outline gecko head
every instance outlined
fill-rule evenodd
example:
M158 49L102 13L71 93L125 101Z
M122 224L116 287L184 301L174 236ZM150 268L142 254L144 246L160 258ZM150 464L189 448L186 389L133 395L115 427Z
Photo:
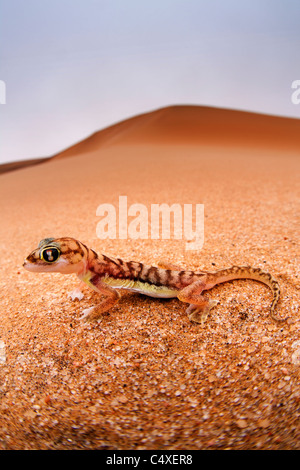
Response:
M86 262L86 247L76 240L68 237L62 238L48 238L41 240L37 248L30 253L24 261L23 266L26 270L33 272L56 272L64 274L79 273L85 270Z

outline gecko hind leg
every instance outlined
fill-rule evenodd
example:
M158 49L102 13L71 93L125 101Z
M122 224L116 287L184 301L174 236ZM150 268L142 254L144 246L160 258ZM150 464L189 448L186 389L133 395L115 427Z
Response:
M186 311L188 315L190 321L203 324L206 320L210 310L219 303L218 301L209 299L210 298L206 295L201 294L206 287L205 278L202 278L195 282L180 290L177 296L179 300L190 304Z
M160 260L162 261L158 262L158 267L164 269L177 271L181 271L182 269L181 267L175 264L169 263L168 261Z
M219 301L206 298L206 296L203 296L204 300L203 305L201 306L194 304L190 304L188 308L187 307L186 312L190 321L193 322L199 323L203 325L205 322L208 316L211 309L219 303Z

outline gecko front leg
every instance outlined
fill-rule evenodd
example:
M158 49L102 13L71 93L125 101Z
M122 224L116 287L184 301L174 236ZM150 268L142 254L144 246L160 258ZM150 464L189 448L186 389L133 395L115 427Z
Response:
M88 322L93 321L99 319L101 315L111 309L119 300L121 296L120 292L117 290L103 284L101 281L93 282L93 279L90 280L91 284L94 290L105 295L106 296L100 303L95 306L83 310L83 315L79 319Z
M180 301L185 302L190 304L186 311L188 315L189 320L198 323L204 324L210 311L213 307L219 303L218 301L209 299L207 295L202 294L203 290L205 290L206 286L205 282L202 280L198 280L184 288L180 290L177 296Z
M70 292L68 296L70 297L73 302L76 299L80 300L79 301L83 299L84 295L82 291L83 288L85 284L83 281L80 281L79 285L71 292Z

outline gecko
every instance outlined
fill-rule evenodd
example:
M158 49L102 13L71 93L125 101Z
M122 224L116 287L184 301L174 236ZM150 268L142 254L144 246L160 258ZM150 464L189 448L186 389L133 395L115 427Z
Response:
M77 274L81 284L85 283L91 288L104 296L100 303L84 310L81 318L86 321L91 321L99 319L103 313L115 306L119 300L123 289L156 298L176 298L185 303L189 304L186 312L190 321L203 325L206 320L211 309L220 302L211 299L203 292L211 289L218 284L238 279L251 279L267 285L272 290L273 298L270 308L270 316L276 321L285 321L286 318L280 319L275 316L275 310L280 297L280 288L278 283L272 275L260 269L249 266L234 266L212 272L204 271L183 270L169 263L160 263L158 267L134 261L125 261L119 258L109 257L103 254L98 254L83 243L73 238L67 237L60 238L47 238L40 241L37 248L30 253L24 261L23 267L27 270L33 272L54 272L64 274Z

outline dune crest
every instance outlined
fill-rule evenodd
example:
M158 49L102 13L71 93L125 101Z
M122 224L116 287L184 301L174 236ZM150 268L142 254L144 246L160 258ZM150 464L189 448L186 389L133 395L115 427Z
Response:
M226 109L187 105L178 105L163 108L133 117L122 121L97 132L83 140L57 154L52 158L61 158L99 150L103 147L118 145L148 144L153 143L159 144L198 145L216 145L279 148L295 150L300 148L300 120L289 118Z
M143 145L155 144L162 145L188 145L233 147L254 148L263 148L272 150L300 152L300 119L273 116L243 111L192 105L175 105L155 110L126 119L97 132L54 155L38 159L19 161L0 165L0 174L45 162L52 159L60 159L98 151L112 146Z

